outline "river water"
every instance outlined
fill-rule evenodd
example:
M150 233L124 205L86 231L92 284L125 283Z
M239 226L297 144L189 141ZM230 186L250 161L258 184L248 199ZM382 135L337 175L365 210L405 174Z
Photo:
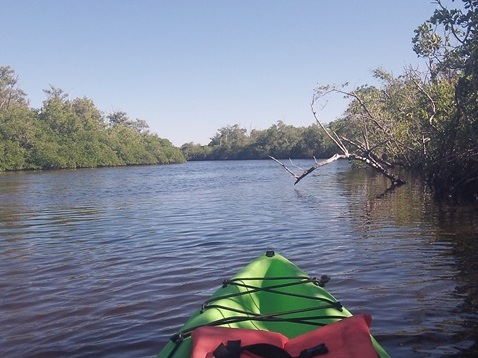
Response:
M388 193L385 179L365 171L351 170L347 162L336 162L321 168L294 187L293 179L273 161L225 161L221 162L192 162L179 165L112 168L85 170L0 174L0 357L153 357L199 305L227 278L268 249L275 249L313 276L326 274L333 279L325 287L353 313L371 313L373 317L372 332L393 357L471 356L478 351L478 211L476 207L438 205L416 178L408 177L409 184ZM311 162L299 161L300 166L309 166Z

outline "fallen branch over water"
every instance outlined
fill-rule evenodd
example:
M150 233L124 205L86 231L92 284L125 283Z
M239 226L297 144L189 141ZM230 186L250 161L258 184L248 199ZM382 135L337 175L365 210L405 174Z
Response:
M367 130L363 134L364 139L363 142L348 139L345 137L341 136L327 128L319 121L314 107L316 99L324 94L319 91L313 97L310 107L317 124L336 145L343 154L336 154L329 158L320 162L314 158L315 164L308 169L302 169L291 163L294 167L302 170L302 173L296 173L274 157L268 156L280 165L290 174L296 179L294 186L312 172L321 167L340 159L345 159L354 160L362 162L376 171L380 173L390 180L392 184L391 188L398 187L407 183L398 176L388 170L394 166L373 152L389 141L387 140L374 146L370 146ZM344 142L356 149L352 152L348 149ZM325 93L332 91L339 91L334 89L331 90L327 89ZM357 95L353 94L356 99L360 99ZM359 102L364 106L362 102Z
M333 162L339 159L346 159L346 156L344 155L335 154L335 155L328 159L318 162L314 157L315 164L316 165L314 165L308 169L304 170L301 174L297 174L295 173L281 162L275 158L271 156L269 156L270 158L279 164L295 178L296 180L294 184L295 185L301 180L315 170L323 166ZM293 164L292 162L291 160L291 164Z

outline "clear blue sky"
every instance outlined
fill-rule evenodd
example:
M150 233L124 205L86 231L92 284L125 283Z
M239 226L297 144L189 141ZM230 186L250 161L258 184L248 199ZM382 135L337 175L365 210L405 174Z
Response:
M39 108L46 97L43 91L53 85L68 93L71 99L84 96L91 99L99 109L107 113L118 110L126 112L132 119L140 118L148 122L152 131L178 145L188 142L207 144L218 128L237 123L248 129L266 129L280 120L295 126L306 126L315 122L308 106L314 89L318 84L350 82L353 86L373 83L371 70L380 67L397 75L409 64L416 65L420 63L412 49L413 30L432 15L435 5L430 0L170 0L0 0L0 65L10 65L19 77L19 86L26 91L32 107ZM332 121L344 111L346 103L337 97L319 114L325 122Z

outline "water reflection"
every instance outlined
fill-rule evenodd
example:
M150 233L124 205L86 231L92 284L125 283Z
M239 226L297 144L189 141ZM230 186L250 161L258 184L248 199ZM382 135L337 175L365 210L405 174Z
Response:
M291 178L272 161L206 162L169 166L135 167L0 175L0 332L0 356L45 357L138 357L153 356L192 312L222 281L267 249L276 249L312 275L326 274L333 278L328 287L352 312L372 312L374 333L393 356L438 356L458 354L462 348L469 352L477 337L477 211L472 208L437 205L419 181L409 177L410 184L384 194L389 182L367 171L352 172L346 162L336 162L322 168L295 187Z
M401 317L396 330L387 329L389 337L382 337L385 341L390 340L391 344L399 340L402 344L414 346L415 352L425 356L476 356L478 352L476 344L478 340L478 207L464 205L458 206L435 202L431 194L418 178L409 175L407 180L409 184L391 191L387 189L388 181L367 170L342 172L340 181L350 200L349 205L357 232L361 233L361 238L379 237L382 244L387 246L391 253L386 254L388 265L383 263L383 277L389 276L395 292L397 286L403 290L402 298L394 307L392 298L386 296L387 309L407 310L411 313ZM400 236L395 232L387 233L385 227L401 227ZM404 339L401 332L407 332L408 338ZM383 246L378 254L384 255ZM400 272L400 277L396 277L395 272ZM408 271L407 266L414 269Z

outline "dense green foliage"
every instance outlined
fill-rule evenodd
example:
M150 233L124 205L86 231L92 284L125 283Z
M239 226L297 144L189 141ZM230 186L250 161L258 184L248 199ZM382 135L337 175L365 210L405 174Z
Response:
M47 98L39 110L29 108L25 93L17 87L17 80L13 70L9 66L0 67L0 171L39 169L83 168L143 164L162 164L183 162L185 159L180 149L176 148L168 141L148 132L146 122L141 120L131 121L124 112L115 112L105 117L103 113L97 109L92 101L86 98L77 98L71 101L62 90L53 87L46 91Z
M330 141L319 127L315 125L297 128L279 121L278 123L265 130L252 130L248 135L246 129L240 127L238 124L221 128L211 140L207 147L192 143L184 144L181 148L188 160L212 160L235 159L265 159L269 156L273 156L277 158L302 158L323 157L333 154L335 150Z
M316 98L321 99L333 93L349 96L351 101L343 117L329 126L333 133L355 153L365 152L391 165L419 169L439 197L478 200L478 13L478 0L463 0L463 9L448 10L441 1L437 1L438 8L430 19L417 28L413 39L414 49L419 56L427 59L427 70L420 72L415 69L406 69L402 75L395 77L380 69L375 71L375 76L382 83L378 86L364 86L348 91L346 86L322 86L317 89Z
M419 56L429 58L431 78L430 86L436 87L446 85L452 86L453 92L446 97L440 95L437 99L441 101L448 100L450 110L442 120L438 132L434 155L427 159L426 168L430 182L440 195L473 197L478 201L478 0L462 0L463 9L447 9L441 2L437 1L439 7L430 19L416 31L415 44L415 50ZM431 36L435 42L427 41Z

